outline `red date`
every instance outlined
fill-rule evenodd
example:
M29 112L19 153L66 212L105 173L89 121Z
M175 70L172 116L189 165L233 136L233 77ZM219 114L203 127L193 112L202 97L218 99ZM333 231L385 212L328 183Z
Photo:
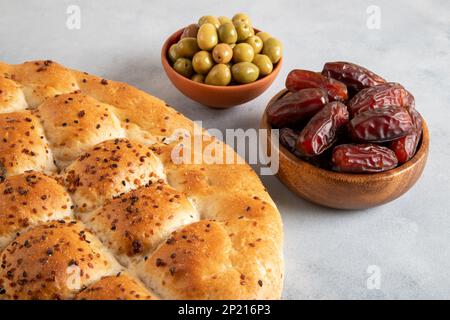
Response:
M421 115L415 108L411 106L407 106L406 109L410 115L414 126L414 130L418 131L422 131L423 119Z
M299 134L298 132L290 128L283 128L279 130L280 143L295 156L317 167L323 168L329 170L331 169L329 162L329 159L331 159L331 153L328 152L331 148L325 152L318 156L314 157L308 157L302 156L296 148L296 141L298 140Z
M329 94L330 100L335 101L346 101L348 97L347 87L342 82L332 79L327 78L319 73L311 71L305 70L301 70L297 69L290 72L286 80L286 87L289 91L294 92L304 89L309 88L319 88L323 89Z
M388 147L395 153L400 164L406 163L408 161L415 155L419 141L421 136L421 132L415 132L404 137L394 141Z
M349 114L345 105L339 102L333 102L328 104L312 118L301 132L297 141L297 150L304 156L310 157L319 155L332 146L336 139L339 130L349 122Z
M401 85L397 83L387 83L378 85L362 90L349 101L349 110L352 116L356 115L367 110L381 108L387 105L395 105L405 107L410 106L414 107L414 97Z
M368 110L359 114L350 121L350 133L353 139L359 142L371 142L380 143L395 140L409 134L413 131L414 127L411 117L406 109L399 106L385 106L384 108Z
M326 76L326 77L335 79L340 81L346 85L350 89L355 93L365 88L384 83L387 82L383 78L363 67L352 63L346 62L329 62L324 65L322 72L322 75Z
M298 139L299 134L294 130L290 128L283 128L279 130L279 137L281 145L282 145L291 152L294 153L296 152L296 142Z
M333 169L340 172L357 173L372 173L381 172L393 169L398 165L398 161L394 152L388 148L372 144L363 144L359 145L355 144L344 144L336 147L333 151L332 159Z
M415 155L422 133L422 118L420 114L414 109L410 108L409 112L414 124L414 131L410 134L397 140L393 141L389 144L389 148L394 151L400 164L406 163L408 161Z
M287 126L293 126L308 121L328 103L328 97L326 91L316 88L314 89L306 89L296 92L288 94L278 100L270 106L267 111L268 121L275 127L281 128Z

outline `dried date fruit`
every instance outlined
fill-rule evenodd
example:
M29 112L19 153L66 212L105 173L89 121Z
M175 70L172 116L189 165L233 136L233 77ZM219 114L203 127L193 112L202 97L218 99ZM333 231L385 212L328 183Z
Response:
M368 110L360 113L350 121L349 131L353 139L359 142L370 142L381 143L398 139L407 135L413 131L414 127L411 117L406 109L399 106L384 106L384 108Z
M389 148L394 151L400 164L406 163L408 161L415 155L422 133L422 117L415 109L411 108L409 112L413 121L414 127L414 132L406 136L391 142L389 145Z
M281 128L281 127L297 125L297 124L308 121L320 110L328 103L328 97L326 91L317 88L313 89L306 89L286 95L271 105L267 111L268 121L275 127Z
M301 159L317 167L328 170L332 170L331 161L332 152L333 148L331 147L330 147L320 155L312 157L301 157Z
M394 152L388 148L372 144L347 144L338 146L334 149L332 158L333 168L335 171L352 173L372 173L381 172L393 169L398 165L398 161Z
M408 161L415 155L419 141L421 136L421 132L415 132L392 142L388 147L395 153L398 160L400 164L406 163Z
M294 130L290 128L281 128L279 131L279 137L281 145L282 145L292 153L296 153L296 142L298 139L299 133L298 133Z
M365 88L384 83L387 81L376 74L365 68L361 66L352 63L346 62L329 62L324 65L322 72L322 74L326 77L335 79L340 81L346 85L354 94Z
M326 90L329 96L331 101L346 101L348 97L347 87L342 82L332 79L327 78L319 73L311 71L305 70L301 70L297 69L290 72L286 80L286 87L289 91L294 92L304 89L311 88L320 88Z
M338 133L341 128L348 124L349 120L349 114L345 105L339 102L333 102L328 104L311 119L308 124L304 127L299 136L296 146L298 151L304 156L308 156L310 157L319 155L332 146L336 139Z
M414 130L418 131L422 131L423 119L421 115L415 108L411 106L407 106L406 109L410 115L414 126Z
M308 157L302 156L296 148L296 141L298 140L299 134L298 132L290 128L283 128L279 130L280 144L282 145L295 156L317 167L323 168L328 170L331 169L329 161L331 158L331 148L326 151L322 154L318 156L314 157Z
M415 104L413 95L406 90L403 86L397 83L387 83L378 85L362 90L351 99L348 105L350 114L354 116L367 110L375 109L384 107L386 105L395 105L405 107L409 106L414 107Z

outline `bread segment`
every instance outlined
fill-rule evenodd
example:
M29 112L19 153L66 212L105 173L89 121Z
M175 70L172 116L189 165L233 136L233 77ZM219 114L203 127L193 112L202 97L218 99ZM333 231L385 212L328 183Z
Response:
M48 98L52 98L56 95L75 91L79 89L77 81L73 75L60 65L49 60L43 61L33 61L13 66L13 68L5 68L4 76L12 80L21 84L29 108L34 109Z
M80 93L71 93L59 95L52 99L47 100L38 107L36 114L41 121L47 136L55 158L59 166L63 168L97 144L107 140L118 138L125 138L125 133L121 126L120 122L114 114L114 107L102 103L89 96L84 95Z
M107 275L117 274L121 270L120 266L99 241L83 226L81 222L60 220L55 222L46 223L36 227L18 237L4 249L0 257L1 266L0 273L0 285L3 289L5 298L17 300L40 299L71 299L85 286L89 285Z
M162 165L158 158L154 155L150 148L126 139L116 139L103 142L95 146L80 157L64 170L64 182L75 203L76 210L80 212L86 212L98 208L105 201L124 193L145 185L150 182L165 178Z
M20 85L17 83L0 75L0 113L5 113L19 111L27 109L27 105L24 94Z
M185 225L198 221L199 217L198 213L184 194L177 191L169 186L161 180L146 186L144 186L116 198L107 203L101 208L91 213L81 215L82 218L102 240L105 245L109 247L118 259L125 265L129 265L133 261L139 260L152 251L169 237L170 233Z
M105 277L83 290L76 296L76 300L159 300L156 296L145 288L138 280L131 276L120 272L118 275Z
M52 178L39 172L30 171L25 173L7 178L4 182L0 183L0 250L2 249L19 234L31 227L47 221L63 219L68 217L72 217L72 204L71 199L65 189Z
M28 170L41 171L49 173L57 170L53 158L52 151L49 147L47 139L45 138L44 131L38 119L29 112L25 111L23 112L17 112L0 114L0 178L20 174Z

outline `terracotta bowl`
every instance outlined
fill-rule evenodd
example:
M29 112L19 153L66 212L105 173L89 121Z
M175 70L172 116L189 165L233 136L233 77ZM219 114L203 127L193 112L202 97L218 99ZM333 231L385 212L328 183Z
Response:
M250 101L262 94L273 82L279 73L282 63L283 58L275 65L273 72L269 75L254 82L249 84L228 86L224 87L214 86L198 83L184 77L176 72L172 67L167 57L167 53L171 45L178 42L184 29L180 29L168 38L164 44L161 53L161 59L163 67L168 77L175 87L186 96L208 107L221 109L230 108ZM260 32L256 28L254 32Z
M272 142L269 132L267 144L272 152L279 152L279 170L277 176L283 183L299 196L309 201L323 206L340 209L366 209L387 203L396 199L408 191L418 180L422 174L426 163L429 150L429 134L427 126L424 120L423 125L423 135L421 143L415 156L408 162L390 171L372 174L357 174L339 173L319 168L308 163L298 158L281 145L277 148ZM265 111L261 121L261 128L272 130ZM268 106L286 94L288 90L283 90L270 101Z

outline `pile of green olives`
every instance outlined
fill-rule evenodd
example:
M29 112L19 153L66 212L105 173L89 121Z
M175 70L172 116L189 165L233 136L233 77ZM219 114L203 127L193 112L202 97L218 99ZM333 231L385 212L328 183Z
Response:
M238 13L231 19L226 17L204 16L199 19L197 23L187 26L184 30L179 41L169 48L168 57L176 71L180 74L194 81L216 86L226 86L234 84L245 84L253 82L270 74L273 70L275 65L281 59L283 50L281 42L266 32L255 33L249 16L243 13Z

